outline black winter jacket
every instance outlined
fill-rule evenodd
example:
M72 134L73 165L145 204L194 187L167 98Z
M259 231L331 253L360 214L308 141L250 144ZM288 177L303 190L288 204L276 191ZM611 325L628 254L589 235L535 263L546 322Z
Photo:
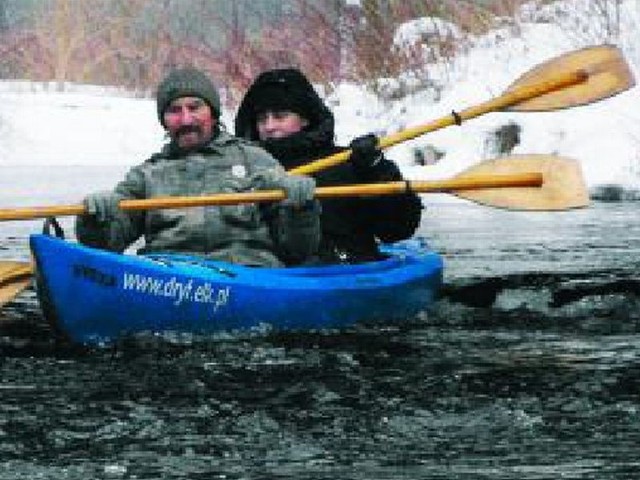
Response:
M417 195L411 193L398 195L363 198L352 197L322 200L321 228L322 236L319 252L319 263L356 263L381 258L378 243L391 243L412 237L420 222L422 205ZM262 74L250 88L241 103L235 123L236 135L257 142L255 99L262 87L275 81L291 85L295 95L303 95L309 108L305 116L311 124L304 130L286 138L268 140L260 144L288 170L344 150L334 143L334 117L303 75L295 69L272 70ZM404 180L396 164L384 158L372 168L365 171L359 171L349 163L344 163L313 174L318 186L331 186Z

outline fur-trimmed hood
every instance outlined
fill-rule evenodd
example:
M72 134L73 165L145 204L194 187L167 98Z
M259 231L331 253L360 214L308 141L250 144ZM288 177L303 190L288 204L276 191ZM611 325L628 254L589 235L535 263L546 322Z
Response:
M255 142L259 140L256 125L256 121L258 114L267 110L292 110L308 120L308 126L302 131L282 139L272 139L262 142L262 146L280 161L287 168L292 168L308 160L320 151L326 150L334 145L334 117L308 80L299 70L290 68L265 71L259 76L249 88L239 107L235 122L235 135Z

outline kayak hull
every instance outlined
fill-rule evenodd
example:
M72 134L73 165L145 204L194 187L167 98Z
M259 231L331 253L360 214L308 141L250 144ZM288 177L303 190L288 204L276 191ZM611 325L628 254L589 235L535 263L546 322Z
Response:
M389 322L414 316L432 303L442 282L442 258L426 248L399 246L388 249L389 258L364 264L289 268L253 268L189 256L168 254L141 256L119 254L91 248L45 235L31 235L30 246L36 263L38 293L44 313L64 336L77 343L100 345L143 332L176 332L198 334L251 329L267 326L280 330L331 329L349 327L359 322Z

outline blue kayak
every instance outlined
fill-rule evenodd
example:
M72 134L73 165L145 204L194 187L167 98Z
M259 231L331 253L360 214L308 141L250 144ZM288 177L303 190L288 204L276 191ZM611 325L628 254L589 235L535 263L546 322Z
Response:
M443 264L441 257L418 242L410 242L384 249L389 258L365 264L284 268L256 268L182 255L168 254L139 256L114 253L91 248L46 235L31 235L30 245L36 264L38 293L44 313L60 332L71 341L88 345L104 345L130 335L167 332L202 334L269 327L277 330L332 329L352 326L359 322L389 322L411 318L432 303L442 282Z

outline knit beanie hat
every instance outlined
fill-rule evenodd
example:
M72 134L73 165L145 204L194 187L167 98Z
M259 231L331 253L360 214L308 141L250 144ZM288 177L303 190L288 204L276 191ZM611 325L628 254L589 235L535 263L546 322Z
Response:
M157 89L157 112L159 121L164 127L163 116L165 110L170 103L177 98L189 96L201 98L208 103L212 110L213 115L218 119L221 112L221 104L219 94L216 88L207 76L201 71L194 68L187 67L173 70L162 80Z

